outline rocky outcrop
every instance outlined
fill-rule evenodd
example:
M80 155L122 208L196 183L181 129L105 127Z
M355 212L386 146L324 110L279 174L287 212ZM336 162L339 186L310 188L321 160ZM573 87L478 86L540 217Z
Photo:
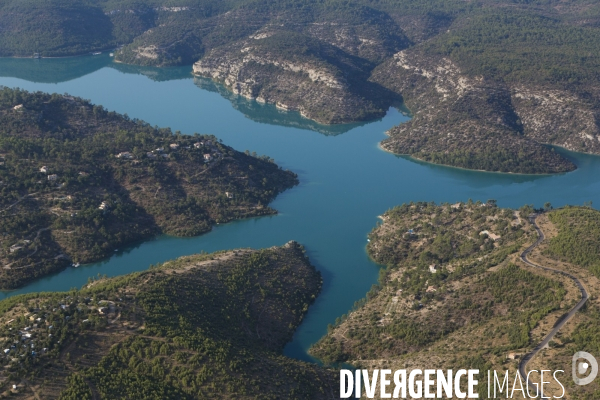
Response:
M361 125L357 123L349 124L332 124L328 125L320 124L310 119L302 117L299 113L291 112L249 99L243 97L234 93L222 85L215 82L212 79L199 76L194 76L194 84L204 90L215 92L230 102L233 108L242 113L245 117L257 122L272 125L276 125L306 130L311 130L326 135L337 135L342 134Z
M467 75L448 58L423 53L416 48L396 53L393 59L383 64L374 71L371 79L389 89L402 94L406 103L413 113L413 119L409 122L391 129L388 133L391 137L382 142L382 148L396 153L408 154L420 159L437 163L467 168L494 171L528 173L544 173L569 171L575 168L573 164L542 143L552 143L542 138L542 126L549 126L550 121L538 122L538 136L531 127L537 113L526 107L523 102L515 104L516 92L505 83Z
M324 124L332 124L359 121L383 116L392 102L394 95L375 84L365 82L371 65L366 61L351 56L336 48L303 35L287 32L263 32L258 32L247 39L231 45L214 49L194 65L193 70L195 75L211 78L222 83L233 92L249 99L254 99L259 102L275 104L280 109L299 112L303 116Z
M347 82L338 72L331 68L317 66L309 61L296 62L284 59L274 54L268 53L261 55L255 53L252 44L244 41L241 49L226 49L230 51L214 51L211 56L194 64L193 70L196 75L209 76L216 80L222 81L225 85L233 88L239 94L255 97L249 91L241 89L247 85L237 79L247 65L256 64L267 68L272 66L285 72L291 72L306 76L313 83L321 84L332 89L347 89ZM252 39L260 40L266 37L258 36Z
M584 99L566 90L557 90L524 86L514 86L511 91L513 104L516 112L522 120L525 134L530 138L541 143L547 143L563 147L569 150L594 154L600 154L600 137L599 116L591 99Z
M320 16L314 21L299 29L298 31L336 47L347 53L374 63L379 63L390 57L400 49L407 47L412 43L405 35L402 29L389 14L369 7L355 5L344 8L341 4L336 4L335 10Z

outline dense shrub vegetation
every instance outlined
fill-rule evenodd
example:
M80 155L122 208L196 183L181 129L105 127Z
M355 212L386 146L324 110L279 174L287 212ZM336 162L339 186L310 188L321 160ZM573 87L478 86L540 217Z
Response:
M549 255L558 257L563 260L588 269L595 275L600 277L600 243L598 239L600 236L600 213L596 210L586 207L566 207L562 209L553 211L549 215L549 219L558 227L558 234L550 240L549 246L547 251Z
M4 345L10 350L0 358L5 379L0 387L5 390L17 384L21 393L31 393L29 387L40 385L38 391L64 400L133 398L138 399L258 398L274 399L287 398L311 399L324 398L336 390L334 372L284 357L280 354L321 288L321 275L311 266L300 245L291 242L282 247L259 251L243 250L186 257L153 267L150 271L128 275L120 278L91 280L85 288L64 293L46 293L15 297L0 303ZM20 344L12 346L14 339Z
M396 19L399 36L404 31L410 36L415 36L414 28L439 37L427 45L429 50L450 56L472 73L520 81L571 84L597 81L599 32L593 23L600 15L600 8L585 1L572 2L559 13L554 12L557 1L537 2L506 1L500 2L483 0L473 3L458 1L421 1L409 0L387 1L357 1L350 3L334 0L294 1L241 0L221 2L194 0L172 4L151 0L141 2L126 0L97 2L61 0L48 3L32 0L23 1L3 0L0 5L6 20L0 51L2 55L30 55L36 52L51 56L75 54L113 47L136 41L124 54L124 60L135 62L135 48L139 45L153 45L159 48L172 47L167 58L145 61L156 64L177 64L194 62L208 50L247 36L275 19L293 17L295 22L301 24L342 21L351 26L368 26L373 23L384 24L401 12L406 19ZM234 12L235 18L224 17L225 12ZM451 24L452 28L448 33L440 29ZM410 45L410 38L399 39ZM585 21L580 13L585 6ZM63 35L54 34L62 28Z
M444 367L466 367L460 355L469 354L475 364L485 364L495 357L531 346L530 334L539 321L550 313L560 309L566 293L562 283L522 268L507 260L532 238L529 223L513 210L496 208L494 200L485 203L473 202L437 205L433 203L411 203L393 208L381 216L383 222L369 234L368 252L378 262L387 266L380 275L380 281L362 301L357 302L350 314L339 319L324 338L312 347L311 352L326 362L348 362L372 368L371 360L385 360L384 365L399 365L421 354L434 354ZM477 347L468 342L477 338Z
M280 169L269 158L238 152L222 144L215 136L197 135L189 136L153 127L142 121L133 120L77 98L5 89L0 90L0 194L0 257L4 265L0 278L0 287L14 287L28 280L65 266L69 262L90 262L107 256L120 246L148 238L161 232L182 236L198 235L211 229L212 224L241 218L275 213L266 205L279 193L297 182L295 174Z
M467 2L458 0L357 0L350 2L339 0L233 0L229 1L191 0L180 2L117 0L75 2L71 0L42 1L1 0L0 5L0 55L9 56L61 56L114 48L115 58L123 63L158 66L189 65L201 60L199 75L217 79L238 95L276 104L325 125L367 120L383 116L391 106L404 99L414 113L414 121L390 131L392 138L383 142L385 149L431 162L465 168L518 173L560 173L577 168L567 158L543 145L553 144L577 151L600 154L600 128L594 117L600 91L598 81L600 38L600 7L591 0L560 1L480 0ZM419 64L415 69L399 67L396 57L402 50L410 63ZM542 91L547 97L531 91Z

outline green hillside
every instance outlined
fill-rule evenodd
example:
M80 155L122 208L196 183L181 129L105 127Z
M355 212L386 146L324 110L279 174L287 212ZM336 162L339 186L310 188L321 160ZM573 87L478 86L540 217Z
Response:
M2 89L0 95L0 217L0 259L3 265L0 275L0 288L16 287L29 280L63 268L71 263L86 263L106 257L119 247L163 233L181 236L197 235L209 231L214 224L249 217L276 213L268 205L280 192L297 184L295 173L282 170L266 156L260 157L238 152L223 144L216 137L196 134L189 136L163 128L152 127L144 122L111 112L78 98Z
M78 400L87 399L197 399L201 398L278 399L284 398L313 399L329 398L336 389L334 372L284 357L281 353L321 288L321 277L304 255L303 248L294 241L282 246L259 251L246 249L185 257L156 266L149 271L112 279L91 280L83 289L62 293L45 293L20 296L0 302L2 340L9 353L0 358L3 367L0 390L11 398L42 397L46 399ZM12 346L14 339L26 345Z

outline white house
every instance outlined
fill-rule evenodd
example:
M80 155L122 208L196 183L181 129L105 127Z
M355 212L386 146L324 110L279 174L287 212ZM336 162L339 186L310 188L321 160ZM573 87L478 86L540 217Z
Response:
M50 174L52 175L48 175L47 178L50 181L56 181L58 178L59 177L55 174Z
M9 249L10 253L13 253L23 248L23 247L16 244L14 245L12 245Z
M205 162L208 162L212 160L212 155L207 153L208 154L204 154L204 157L203 155Z
M175 143L171 144L170 143L170 148L174 150L177 150L179 147L179 145Z
M132 153L128 152L122 152L116 155L116 157L120 159L133 159L134 157Z
M48 171L48 167L46 166L42 166L39 171L42 173L47 173Z

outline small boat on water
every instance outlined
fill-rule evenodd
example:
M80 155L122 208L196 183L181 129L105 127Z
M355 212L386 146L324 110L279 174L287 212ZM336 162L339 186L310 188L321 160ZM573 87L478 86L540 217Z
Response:
M100 52L93 52L92 55L99 55L103 53Z
M80 263L76 263L72 264L73 267L76 268L80 266Z
M41 58L39 53L34 53L32 57L34 59L39 59Z
M110 58L111 57L114 57L114 53L109 53Z

